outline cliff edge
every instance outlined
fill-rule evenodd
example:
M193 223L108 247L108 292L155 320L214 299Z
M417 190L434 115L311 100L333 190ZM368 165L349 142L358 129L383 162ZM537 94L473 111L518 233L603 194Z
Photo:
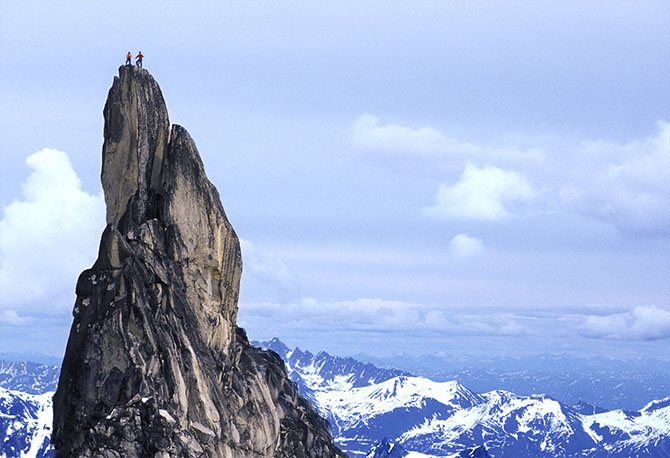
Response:
M333 443L329 425L298 393L278 355L251 346L243 330L235 325L242 264L239 240L227 219L217 191L206 176L197 148L185 128L171 124L159 86L146 69L122 66L114 80L104 110L105 126L101 177L107 209L107 226L102 235L98 257L92 268L84 271L77 282L73 321L54 403L54 427L52 439L58 457L345 457Z

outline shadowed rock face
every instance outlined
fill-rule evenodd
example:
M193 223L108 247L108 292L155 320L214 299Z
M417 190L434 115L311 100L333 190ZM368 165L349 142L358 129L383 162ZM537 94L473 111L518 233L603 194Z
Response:
M102 236L97 262L82 273L77 283L74 317L54 404L54 442L57 457L83 456L116 457L344 457L333 444L330 427L297 392L277 355L251 346L243 330L236 326L237 304L242 266L239 240L226 217L217 192L207 178L195 144L184 128L169 123L166 107L157 83L146 70L123 66L109 93L105 109L102 180L107 208L107 226Z

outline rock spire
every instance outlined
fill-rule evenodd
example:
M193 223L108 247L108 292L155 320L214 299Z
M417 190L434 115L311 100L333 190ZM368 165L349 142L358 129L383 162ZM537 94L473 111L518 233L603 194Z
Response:
M107 209L107 226L102 235L98 257L93 267L83 272L77 282L73 321L54 404L54 428L52 440L60 457L336 457L345 456L334 446L329 426L298 393L278 355L250 346L244 331L236 326L237 304L242 265L239 241L223 210L217 190L207 178L195 144L185 129L169 123L166 106L159 87L147 70L123 65L113 82L104 110L104 133L102 181Z

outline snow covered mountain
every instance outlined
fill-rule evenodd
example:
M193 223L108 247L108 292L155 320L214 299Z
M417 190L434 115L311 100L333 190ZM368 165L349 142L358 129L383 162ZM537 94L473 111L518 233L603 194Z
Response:
M52 413L52 401L53 391L42 394L32 394L10 390L0 387L0 458L46 458L54 455L49 444L51 435Z
M365 458L432 458L432 456L417 452L409 452L400 445L399 444L391 443L385 439L373 447ZM440 458L492 458L483 447L474 447L476 448L461 450L463 451L457 453L448 455Z
M324 352L315 355L298 349L290 350L281 342L275 339L260 345L278 352L286 362L289 374L322 415L330 421L338 444L352 456L364 456L374 447L387 438L415 456L448 456L482 445L492 457L590 457L595 458L670 457L670 398L652 402L638 412L618 410L604 412L584 404L575 409L545 395L518 396L510 392L497 390L481 394L473 392L455 381L438 382L393 370L383 369L348 358L333 357Z
M0 458L45 458L53 456L53 451L49 443L51 435L52 421L52 397L56 388L60 369L59 365L47 365L30 362L19 362L0 360Z
M0 360L0 387L10 390L23 392L33 394L41 394L50 391L56 391L58 378L60 371L60 365L47 365L30 362L20 362Z
M638 411L622 410L604 411L588 404L569 406L546 395L520 396L501 389L478 394L455 381L437 382L394 369L384 369L349 358L334 357L324 352L316 354L286 347L281 341L274 339L261 345L277 352L285 361L290 376L298 385L301 391L330 422L337 442L352 458L370 456L381 458L400 456L407 458L563 457L577 458L670 457L670 397L651 402ZM0 458L28 457L47 458L53 453L48 445L51 427L51 398L60 367L28 363L0 362Z
M665 399L651 402L638 412L618 410L596 414L584 417L583 425L594 441L608 452L610 456L651 456L666 457L670 456L670 396Z
M318 386L322 388L335 384L342 380L346 379L348 384L354 387L363 387L398 376L412 375L405 371L394 369L383 369L369 363L364 363L350 357L345 358L334 356L322 351L315 355L307 351L303 351L298 348L291 350L282 342L278 338L265 342L254 342L254 344L275 351L284 361L290 373L295 372L294 380L299 385L302 395L312 400L312 389Z
M608 410L617 409L638 410L650 400L663 398L670 393L670 361L654 359L654 355L644 359L628 359L624 360L601 357L580 357L564 354L538 354L519 357L504 356L482 356L466 355L456 356L436 353L422 356L401 355L385 358L379 358L361 354L353 358L382 367L394 367L437 381L457 380L470 389L481 393L493 390L505 390L521 395L543 393L572 406L584 401Z

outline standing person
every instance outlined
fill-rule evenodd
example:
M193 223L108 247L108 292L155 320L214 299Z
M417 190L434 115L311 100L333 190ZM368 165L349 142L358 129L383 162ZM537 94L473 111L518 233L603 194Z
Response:
M132 66L131 60L132 58L132 54L129 50L126 56L126 61L125 65L128 66Z
M142 60L144 56L143 55L141 51L140 50L138 54L136 57L136 64L138 67L142 67Z

